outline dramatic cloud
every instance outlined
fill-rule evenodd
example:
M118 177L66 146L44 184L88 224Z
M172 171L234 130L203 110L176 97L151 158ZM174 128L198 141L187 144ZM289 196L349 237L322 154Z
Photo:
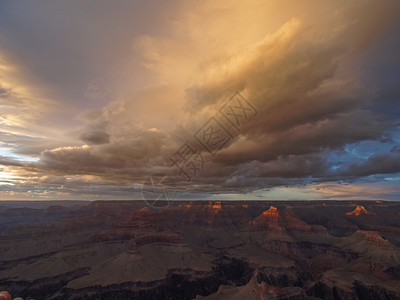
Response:
M279 1L254 1L250 2L210 1L137 2L109 1L67 3L43 1L33 4L16 1L6 1L0 5L0 166L0 198L70 198L83 197L134 198L139 196L136 188L152 173L175 174L184 193L182 197L228 199L248 198L256 199L273 197L285 198L368 198L393 199L399 179L400 111L400 92L398 85L400 38L399 3L392 1L339 1L335 2L305 1L286 4ZM221 123L233 138L213 157L199 143L194 136L211 117ZM227 122L219 110L238 91L256 109L256 115L242 122L239 129ZM195 146L204 163L187 181L171 159L186 142ZM370 196L362 191L366 182L371 183Z

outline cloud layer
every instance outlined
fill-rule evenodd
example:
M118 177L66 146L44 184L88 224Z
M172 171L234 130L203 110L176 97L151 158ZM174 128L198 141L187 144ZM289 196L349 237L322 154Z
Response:
M128 4L121 1L111 7L101 0L96 7L88 2L64 5L43 1L26 16L22 13L30 4L7 1L3 5L6 16L0 24L0 92L0 169L0 190L5 198L65 198L88 197L133 198L138 196L131 186L142 183L149 174L164 172L177 175L179 171L169 159L185 142L196 143L194 135L212 116L221 122L234 136L213 158L201 145L197 149L206 161L189 183L178 177L187 197L267 197L270 189L287 189L287 197L333 198L335 194L340 198L367 197L358 187L372 181L379 192L370 192L374 197L393 199L399 178L400 110L398 80L400 44L399 21L396 15L400 5L392 1L363 1L326 3L310 1L288 5L275 1L254 1L246 5L225 1L153 3L149 4ZM257 115L242 123L239 131L228 124L219 110L238 91L257 109Z

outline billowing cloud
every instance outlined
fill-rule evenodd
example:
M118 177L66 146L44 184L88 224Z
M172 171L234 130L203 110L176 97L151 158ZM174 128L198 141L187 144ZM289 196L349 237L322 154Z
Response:
M2 30L0 53L0 107L1 165L7 169L8 183L1 185L3 191L17 191L22 195L32 192L36 197L59 193L63 198L81 193L129 197L128 187L133 183L141 183L150 173L165 172L178 174L179 170L171 164L170 158L186 141L195 142L194 135L211 116L219 120L231 131L233 138L212 158L205 149L200 152L206 159L203 169L196 173L190 184L181 187L195 196L231 194L249 196L267 189L290 189L290 198L303 187L311 197L351 197L362 192L360 186L366 180L376 180L380 196L391 189L385 176L396 176L400 171L398 162L400 96L396 74L399 70L400 25L396 13L400 7L398 2L342 1L332 3L313 1L286 4L279 1L240 3L228 1L176 1L169 3L129 4L117 1L112 7L103 0L95 7L88 2L65 5L43 2L36 6L14 2L5 5L7 16L0 23ZM229 126L218 110L235 92L239 92L257 109L257 115L242 123L239 131ZM32 9L27 19L22 12L26 8Z

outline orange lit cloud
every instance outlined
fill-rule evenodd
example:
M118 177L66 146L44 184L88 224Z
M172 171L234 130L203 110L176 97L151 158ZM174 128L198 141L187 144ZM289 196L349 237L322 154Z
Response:
M360 195L365 198L381 197L388 191L399 192L385 184L367 188L352 181L370 176L400 173L399 154L396 150L398 123L398 90L392 80L380 81L377 71L399 63L392 48L397 46L399 3L384 1L379 3L362 1L336 2L307 1L286 3L279 1L254 1L250 2L210 1L173 1L169 3L118 3L110 9L110 4L103 2L95 7L87 3L65 5L55 3L39 8L31 4L19 5L10 2L4 21L4 35L0 39L0 93L0 166L4 183L0 186L5 198L18 194L22 197L74 197L81 194L129 197L128 186L142 182L150 173L172 171L167 159L211 116L218 116L218 109L234 93L239 91L258 109L257 117L246 122L230 144L226 145L187 188L193 197L265 197L269 191L280 197L293 198L355 198ZM385 151L370 154L353 162L329 160L332 151L342 151L348 145L381 140ZM340 180L352 183L347 185L333 183ZM23 19L25 9L32 12ZM27 156L39 161L27 161ZM20 34L11 35L12 29Z

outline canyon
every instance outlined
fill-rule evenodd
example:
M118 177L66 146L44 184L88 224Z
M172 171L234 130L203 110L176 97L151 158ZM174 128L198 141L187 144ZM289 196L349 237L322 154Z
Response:
M0 202L0 289L28 299L187 299L400 299L400 202L365 201L177 201L162 210L153 210L140 201L49 202Z

